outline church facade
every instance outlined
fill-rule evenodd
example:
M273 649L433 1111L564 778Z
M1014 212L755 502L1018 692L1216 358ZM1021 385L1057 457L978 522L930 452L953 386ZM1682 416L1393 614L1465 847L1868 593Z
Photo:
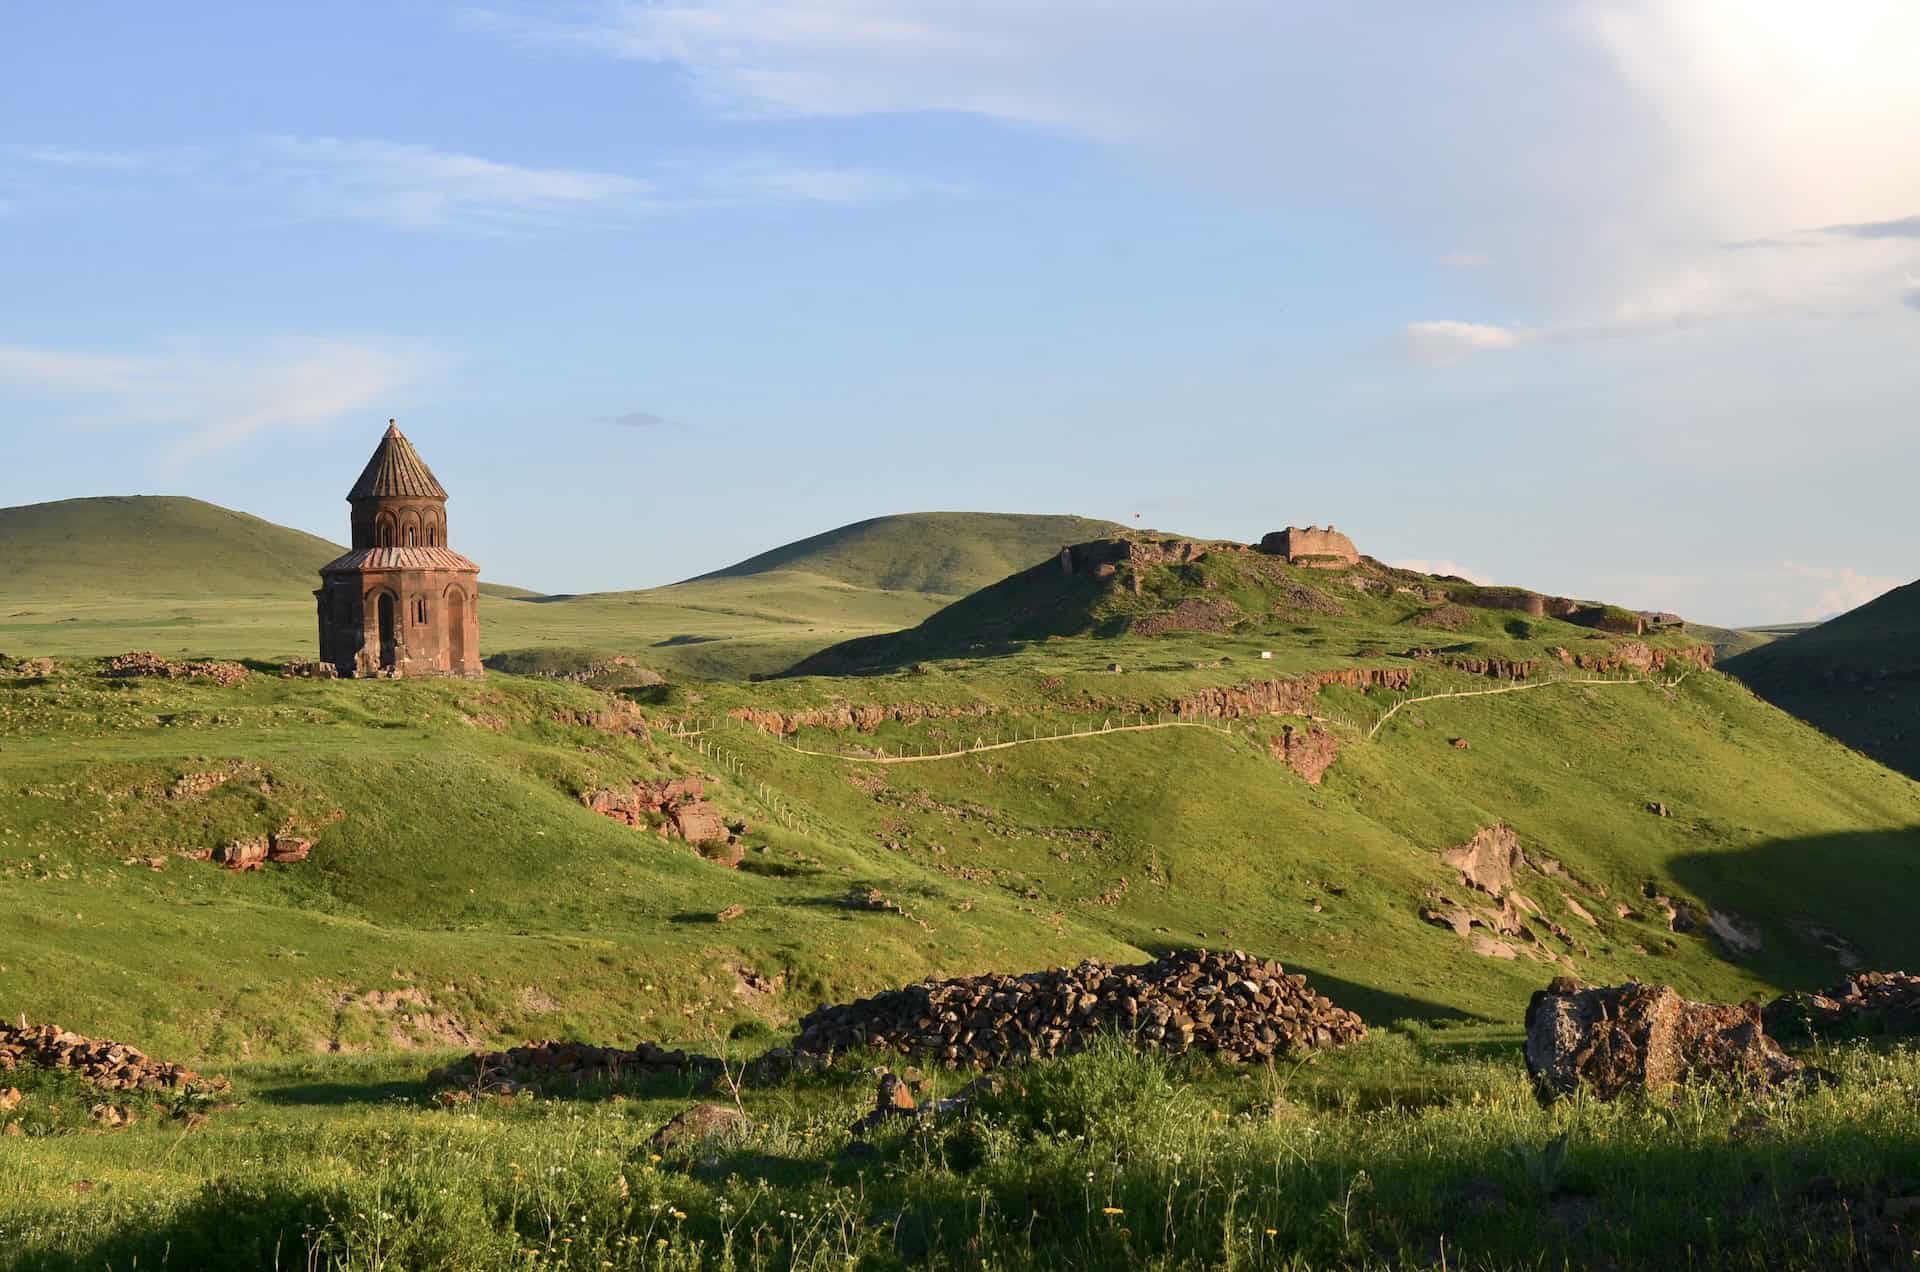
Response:
M321 660L346 677L480 677L478 565L448 547L447 493L393 421L351 493L352 550L321 569L322 587L316 591Z

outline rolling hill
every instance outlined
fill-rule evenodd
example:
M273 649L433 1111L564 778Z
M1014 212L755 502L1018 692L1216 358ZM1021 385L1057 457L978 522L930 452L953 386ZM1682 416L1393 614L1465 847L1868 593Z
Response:
M1083 518L997 514L937 513L877 518L778 548L713 574L662 588L554 598L486 582L482 640L488 655L531 654L546 666L585 666L622 654L669 673L727 678L774 672L834 642L914 625L962 594L1057 552L1062 543L1113 527ZM276 660L310 653L315 570L343 549L319 538L191 499L135 497L79 500L0 510L0 649L21 653L104 655L141 647L179 654Z
M1844 615L1745 652L1725 663L1725 669L1745 682L1755 693L1877 760L1911 776L1920 776L1920 582L1898 588Z
M88 498L0 509L0 604L96 598L136 600L248 597L299 597L305 607L320 567L347 550L341 545L240 512L184 497L129 496ZM536 594L523 589L484 582L483 596L525 598Z
M866 588L963 596L1056 554L1062 546L1118 531L1117 524L1073 516L948 512L932 512L885 516L848 525L780 547L690 581L733 579L780 572L802 572Z

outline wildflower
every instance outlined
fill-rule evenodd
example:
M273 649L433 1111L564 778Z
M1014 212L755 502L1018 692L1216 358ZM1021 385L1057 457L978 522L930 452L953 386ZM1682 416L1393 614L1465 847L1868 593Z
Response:
M1123 1208L1110 1206L1103 1208L1103 1213L1109 1216L1119 1216L1125 1213Z
M1277 1229L1269 1227L1265 1229L1265 1235L1270 1238L1277 1237L1278 1233Z
M685 1213L674 1208L669 1208L669 1214L677 1221L684 1221L688 1217Z

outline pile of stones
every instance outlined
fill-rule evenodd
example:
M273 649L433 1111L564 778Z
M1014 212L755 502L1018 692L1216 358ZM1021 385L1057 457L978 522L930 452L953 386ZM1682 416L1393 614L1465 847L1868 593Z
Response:
M14 658L0 653L0 677L15 678L45 678L51 676L55 670L54 659L44 657L34 658Z
M1366 1036L1361 1018L1314 993L1303 976L1286 974L1281 965L1241 953L1189 949L1145 965L1115 967L1096 961L1019 976L999 974L921 983L846 1005L822 1007L803 1019L795 1051L824 1056L873 1046L947 1066L995 1067L1044 1059L1080 1051L1101 1031L1119 1034L1143 1049L1179 1054L1195 1048L1234 1064L1349 1044Z
M115 678L152 677L167 679L205 679L223 687L230 687L246 679L249 670L239 663L208 661L196 662L173 662L151 652L135 652L107 659L103 674Z
M524 1090L537 1094L572 1092L591 1085L612 1085L663 1075L709 1078L719 1075L724 1067L718 1059L677 1050L670 1051L644 1041L630 1051L578 1042L539 1041L496 1052L478 1052L430 1073L428 1085L484 1094L514 1095Z
M1764 1016L1767 1028L1783 1038L1830 1031L1856 1031L1864 1033L1920 1034L1920 977L1899 971L1869 971L1852 974L1837 985L1816 993L1793 993L1778 998L1765 1009Z
M183 1066L156 1061L129 1045L70 1033L53 1024L33 1026L0 1022L0 1072L9 1072L28 1065L73 1072L100 1089L115 1091L223 1092L232 1088L225 1078L203 1076Z
M1526 1013L1525 1059L1536 1082L1548 1095L1569 1095L1581 1090L1606 1101L1626 1093L1657 1094L1679 1084L1702 1079L1728 1081L1755 1090L1830 1077L1785 1054L1767 1032L1757 1003L1715 1004L1686 1001L1672 987L1631 982L1613 987L1590 987L1564 976L1533 996Z

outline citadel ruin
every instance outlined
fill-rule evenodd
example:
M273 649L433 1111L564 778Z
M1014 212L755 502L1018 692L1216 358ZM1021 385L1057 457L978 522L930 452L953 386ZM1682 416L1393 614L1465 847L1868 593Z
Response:
M343 677L483 677L478 638L478 565L448 548L447 493L393 421L350 494L352 550L321 568L322 586L316 592L321 662Z
M1259 544L1260 551L1285 558L1289 564L1320 568L1340 568L1357 564L1361 557L1350 537L1329 525L1323 529L1316 527L1299 528L1291 526L1264 536Z

